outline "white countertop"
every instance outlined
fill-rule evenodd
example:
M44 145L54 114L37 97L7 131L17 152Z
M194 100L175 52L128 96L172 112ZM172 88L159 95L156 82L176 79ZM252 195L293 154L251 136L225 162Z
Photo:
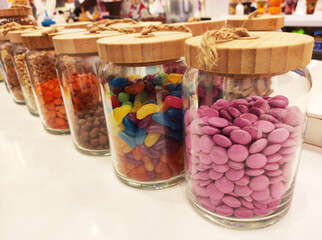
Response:
M120 182L114 174L110 157L90 157L79 153L75 150L70 136L58 136L49 134L43 129L39 118L30 115L25 106L15 104L5 89L4 83L0 83L0 236L0 240L73 240L128 239L132 240L189 239L225 239L234 240L297 239L320 240L322 235L322 148L305 145L299 170L293 204L288 214L279 222L265 229L248 231L227 230L210 222L196 213L187 200L183 183L169 189L152 191L135 189L127 186Z

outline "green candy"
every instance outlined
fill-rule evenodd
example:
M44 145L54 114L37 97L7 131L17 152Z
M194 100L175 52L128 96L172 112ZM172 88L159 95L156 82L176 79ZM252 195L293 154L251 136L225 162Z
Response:
M136 95L135 100L140 101L141 101L141 103L145 102L148 98L149 95L148 92L147 92L144 90L140 92L140 93Z
M128 101L126 101L122 103L122 106L127 105L129 105L132 109L133 105L132 102Z
M167 74L163 72L162 71L159 75L161 76L161 80L163 84L167 83L168 81L168 74Z
M123 103L129 101L130 97L130 95L126 93L122 92L118 94L118 100Z

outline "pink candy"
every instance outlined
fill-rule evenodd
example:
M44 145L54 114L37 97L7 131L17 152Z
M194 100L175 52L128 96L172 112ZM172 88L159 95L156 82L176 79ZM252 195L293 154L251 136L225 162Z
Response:
M296 156L304 119L298 107L289 107L287 98L281 95L273 97L251 97L246 100L240 99L229 101L220 98L210 107L203 105L197 110L192 108L187 110L184 119L187 134L185 141L185 145L188 173L192 190L201 206L210 211L225 216L240 218L250 218L254 216L263 216L269 214L277 209L290 185Z

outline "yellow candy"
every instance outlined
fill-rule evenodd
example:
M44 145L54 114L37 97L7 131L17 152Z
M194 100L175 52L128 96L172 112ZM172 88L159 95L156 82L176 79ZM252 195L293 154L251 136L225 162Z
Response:
M149 161L145 163L145 168L149 171L153 171L154 167L152 163L150 162L152 161Z
M131 111L132 112L136 112L142 107L142 103L139 101L135 101L133 105L133 107Z
M145 145L148 147L150 147L154 145L160 137L160 134L156 133L150 133L146 136L145 141Z
M131 107L128 105L123 105L123 106L116 108L113 110L114 116L115 121L117 125L121 124L124 117L127 116L128 112L129 114L131 110Z
M158 105L154 104L145 104L147 105L143 105L137 112L137 119L141 120L142 119L149 115L154 113L159 112L160 109Z
M132 149L129 145L125 144L127 145L123 148L123 152L125 153L128 153L132 151Z
M134 81L136 79L141 78L141 76L137 74L133 74L131 75L127 78L131 81Z
M183 75L181 74L176 74L172 73L174 74L169 74L168 77L169 81L173 83L177 83L182 81L182 79Z

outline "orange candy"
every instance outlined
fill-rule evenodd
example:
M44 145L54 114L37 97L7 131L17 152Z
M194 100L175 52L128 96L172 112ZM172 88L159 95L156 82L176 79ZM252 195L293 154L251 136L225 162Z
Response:
M52 80L48 80L47 82L43 82L37 85L36 86L36 92L41 111L42 116L45 121L47 126L53 129L69 129L66 113L65 107L64 106L59 84L57 79Z

